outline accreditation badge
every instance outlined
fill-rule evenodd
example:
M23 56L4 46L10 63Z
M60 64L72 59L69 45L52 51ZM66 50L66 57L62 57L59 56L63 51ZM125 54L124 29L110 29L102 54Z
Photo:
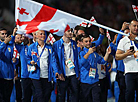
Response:
M31 66L30 68L30 72L34 72L36 70L36 66Z
M75 67L75 66L71 59L69 59L65 61L65 63L67 67L67 68L71 69Z
M95 78L96 73L96 69L92 68L90 68L89 73L89 77L94 78Z
M27 65L28 72L30 72L31 66L29 65Z

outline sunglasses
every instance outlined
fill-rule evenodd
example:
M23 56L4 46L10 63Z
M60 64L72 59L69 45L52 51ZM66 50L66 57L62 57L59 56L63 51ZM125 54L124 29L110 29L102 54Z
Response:
M3 36L4 34L7 35L7 33L1 33Z
M72 28L66 31L73 33L74 33L74 29Z

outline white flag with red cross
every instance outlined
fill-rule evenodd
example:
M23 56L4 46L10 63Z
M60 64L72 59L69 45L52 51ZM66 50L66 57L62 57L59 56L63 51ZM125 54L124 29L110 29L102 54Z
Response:
M65 31L71 28L73 28L78 25L83 21L86 20L81 18L68 13L62 11L45 5L41 4L31 0L16 0L15 9L15 16L16 24L19 30L21 30L25 31L26 34L31 33L38 30L45 30L53 34L55 34L59 36L62 36L64 32Z
M109 33L107 29L106 31L106 36L111 42L111 38Z
M20 55L17 49L16 48L14 44L14 48L13 57L19 59Z
M81 22L80 26L84 27L88 27L88 28L92 26L92 24L88 24L86 21L82 21L84 22ZM90 20L92 22L96 23L96 21L93 15Z
M132 5L133 10L134 12L138 12L138 6Z
M92 42L94 40L95 38L90 35L89 35Z
M50 33L48 37L46 42L49 43L53 45L53 44L56 40L52 34Z

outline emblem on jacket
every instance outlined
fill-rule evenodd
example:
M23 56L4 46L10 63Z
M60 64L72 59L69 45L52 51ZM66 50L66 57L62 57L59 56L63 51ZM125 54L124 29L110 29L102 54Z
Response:
M11 52L11 48L8 47L8 51Z
M74 50L75 49L75 45L73 45Z
M43 50L48 51L48 49L46 48Z
M49 49L50 55L51 53L51 49Z

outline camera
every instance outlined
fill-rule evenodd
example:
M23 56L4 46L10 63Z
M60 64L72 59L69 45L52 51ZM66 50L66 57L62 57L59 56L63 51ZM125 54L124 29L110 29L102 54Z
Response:
M58 78L58 75L56 75L56 78Z
M130 46L130 51L131 49L133 53L134 50L134 46Z
M92 43L92 47L96 46L95 45L95 43Z

